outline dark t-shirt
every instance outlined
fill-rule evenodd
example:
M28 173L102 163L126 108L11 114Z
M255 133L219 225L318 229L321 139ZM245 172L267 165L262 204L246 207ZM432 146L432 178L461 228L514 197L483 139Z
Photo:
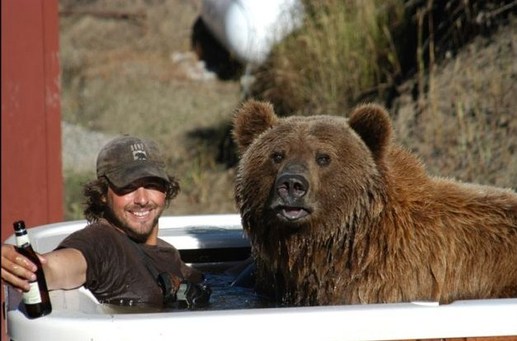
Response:
M100 302L121 305L144 305L161 306L163 302L163 296L160 288L145 264L142 253L137 250L135 246L148 255L146 261L151 261L158 272L168 272L180 278L196 283L202 282L202 274L196 270L186 265L181 259L178 250L159 238L157 246L153 246L135 243L105 220L101 219L70 235L59 244L58 248L73 248L79 250L85 257L87 264L87 269L85 287L89 289Z

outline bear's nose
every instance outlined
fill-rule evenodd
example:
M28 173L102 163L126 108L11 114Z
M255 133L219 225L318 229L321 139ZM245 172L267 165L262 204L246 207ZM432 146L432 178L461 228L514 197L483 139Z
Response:
M279 196L283 199L288 201L298 199L302 197L306 194L309 187L309 183L304 176L297 174L284 173L277 178L275 185L276 190Z

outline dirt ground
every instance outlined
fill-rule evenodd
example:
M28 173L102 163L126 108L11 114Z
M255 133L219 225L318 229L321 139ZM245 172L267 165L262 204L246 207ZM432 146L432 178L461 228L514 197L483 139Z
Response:
M200 11L200 0L60 0L60 12L62 87L63 154L68 219L80 219L80 182L94 176L95 157L101 145L114 135L124 133L152 137L165 147L170 167L181 181L182 192L167 213L176 214L226 213L236 211L233 201L233 169L224 162L225 137L233 111L242 98L239 81L222 81L206 70L193 53L190 42L193 25ZM445 175L463 180L516 188L517 184L517 73L517 25L515 20L490 37L479 37L445 61L438 63L426 79L409 79L399 88L400 96L393 102L392 112L397 136L402 143L420 155L432 174ZM415 87L425 86L425 96L414 97Z

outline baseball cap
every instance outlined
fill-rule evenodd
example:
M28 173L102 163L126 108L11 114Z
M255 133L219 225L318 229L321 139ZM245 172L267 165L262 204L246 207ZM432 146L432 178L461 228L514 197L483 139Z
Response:
M116 138L107 143L101 150L98 155L97 162L97 177L100 178L104 176L117 188L122 188L139 179L147 177L154 177L162 179L168 183L169 178L165 170L165 164L159 148L154 141L141 139L141 138L125 135Z

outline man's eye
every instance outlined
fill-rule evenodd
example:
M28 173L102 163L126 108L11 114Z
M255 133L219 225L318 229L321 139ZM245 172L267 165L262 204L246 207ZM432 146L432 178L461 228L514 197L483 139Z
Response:
M121 188L115 188L113 185L112 187L113 191L118 195L125 195L130 193L136 190L137 188L133 186L128 186Z
M147 184L144 186L143 187L147 189L161 191L161 192L165 192L166 190L166 186L162 184L154 183L150 183L152 184Z
M121 195L125 195L133 192L141 188L150 190L154 190L166 193L168 187L166 182L159 181L155 180L156 181L146 179L144 180L138 180L126 186L121 188L117 188L110 184L110 186L116 194Z

